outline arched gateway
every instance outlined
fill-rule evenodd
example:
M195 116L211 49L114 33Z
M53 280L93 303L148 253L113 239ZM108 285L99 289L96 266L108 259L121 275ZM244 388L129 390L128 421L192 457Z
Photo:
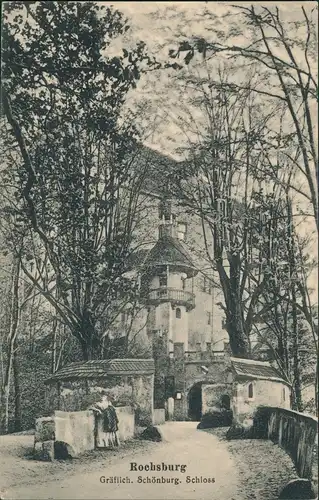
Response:
M195 421L200 421L204 412L222 410L220 409L231 410L231 399L229 393L225 391L224 384L217 384L213 382L205 380L196 382L189 389L187 398L188 408L188 419Z
M202 416L202 386L203 382L198 382L193 385L190 389L188 393L188 418L194 421L200 421Z

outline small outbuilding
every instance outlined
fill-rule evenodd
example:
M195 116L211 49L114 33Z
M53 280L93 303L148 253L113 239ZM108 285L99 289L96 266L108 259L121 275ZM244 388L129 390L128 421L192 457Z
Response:
M232 399L232 407L234 419L241 422L247 418L251 417L255 409L259 406L264 406L279 407L289 409L291 406L291 386L284 378L277 368L269 362L260 361L238 358L230 358L233 378Z
M95 360L68 364L59 370L46 381L46 411L50 413L55 410L60 410L70 412L85 410L99 398L101 392L106 390L110 398L115 406L130 406L135 410L136 425L149 425L153 422L154 363L153 359L111 359L109 360Z

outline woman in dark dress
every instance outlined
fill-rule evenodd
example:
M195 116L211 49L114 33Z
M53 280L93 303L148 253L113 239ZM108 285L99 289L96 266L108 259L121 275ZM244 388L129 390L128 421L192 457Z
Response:
M103 418L103 433L105 434L105 438L103 439L105 447L112 447L119 446L118 429L118 423L119 423L115 408L114 407L106 394L103 394L101 400L89 408L96 414L96 418Z

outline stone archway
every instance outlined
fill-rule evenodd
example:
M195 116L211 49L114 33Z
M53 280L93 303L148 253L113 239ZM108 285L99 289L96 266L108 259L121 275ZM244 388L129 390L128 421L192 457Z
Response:
M188 418L193 421L200 421L202 416L202 382L198 382L193 385L190 389L188 393Z

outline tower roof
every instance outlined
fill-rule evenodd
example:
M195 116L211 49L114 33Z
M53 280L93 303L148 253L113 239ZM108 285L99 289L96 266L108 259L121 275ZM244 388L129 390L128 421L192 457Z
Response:
M144 265L147 268L162 267L167 265L172 266L176 269L186 273L188 277L195 276L198 272L193 263L192 258L188 251L179 240L168 235L165 235L159 239L146 258Z

